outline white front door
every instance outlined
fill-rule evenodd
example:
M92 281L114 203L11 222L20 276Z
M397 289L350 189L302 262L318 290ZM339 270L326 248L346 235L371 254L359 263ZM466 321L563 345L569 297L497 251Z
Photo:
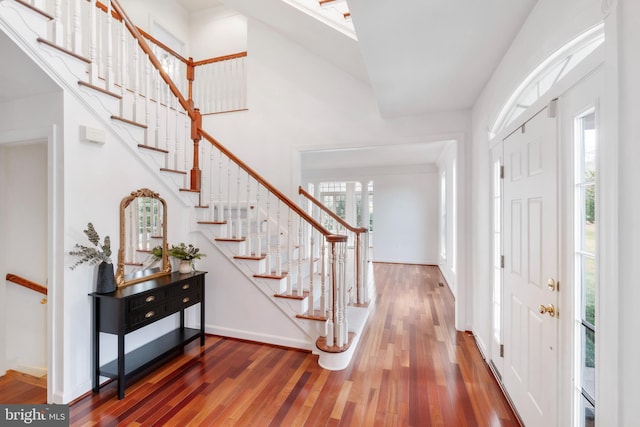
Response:
M558 163L556 119L548 117L546 107L504 140L504 198L503 204L504 226L503 242L504 248L504 356L503 383L525 425L552 427L557 426L558 376L558 294L555 284L558 279L558 226L557 171Z

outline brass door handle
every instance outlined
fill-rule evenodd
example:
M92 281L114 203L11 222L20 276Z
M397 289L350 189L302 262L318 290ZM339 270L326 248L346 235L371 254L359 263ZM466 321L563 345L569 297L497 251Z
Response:
M549 304L548 306L540 305L539 308L539 313L542 314L548 313L551 317L555 317L556 313L556 309L553 304Z

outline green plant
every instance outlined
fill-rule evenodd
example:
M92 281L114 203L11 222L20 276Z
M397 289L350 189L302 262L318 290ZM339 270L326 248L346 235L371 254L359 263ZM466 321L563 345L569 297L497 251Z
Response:
M176 246L172 245L168 252L169 256L173 257L180 260L190 261L196 259L206 256L206 255L200 252L199 248L195 247L191 244L187 244L181 243Z
M162 259L163 251L163 250L162 246L159 245L152 248L151 252L151 256L155 259L158 260Z
M71 270L84 263L88 263L90 265L94 265L102 262L111 263L111 253L110 240L109 236L105 236L103 243L100 245L100 238L92 223L88 223L87 228L84 232L87 236L89 241L94 247L77 244L74 246L79 249L71 251L68 253L73 256L79 256L80 258L75 264L70 267Z

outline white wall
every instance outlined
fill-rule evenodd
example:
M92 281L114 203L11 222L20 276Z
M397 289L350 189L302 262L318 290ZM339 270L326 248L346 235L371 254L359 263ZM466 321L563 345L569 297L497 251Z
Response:
M640 104L638 98L640 91L640 83L638 79L640 71L640 41L637 30L640 20L640 3L634 0L621 0L617 2L618 7L607 20L607 24L619 24L618 31L611 36L619 38L618 50L611 48L610 55L619 55L619 146L619 225L619 279L613 283L603 283L604 286L613 287L610 297L618 296L619 308L619 333L618 338L620 346L619 360L621 365L611 366L615 378L619 378L619 392L612 397L620 399L620 417L617 425L632 425L637 422L637 403L640 399L640 391L637 386L640 381L640 340L636 339L640 323L637 303L640 299L640 290L636 282L640 274L640 264L638 260L640 253L640 195L637 190L640 180L640 169L637 164L640 157L638 118L640 114ZM608 68L609 83L615 82L617 68L612 66ZM618 328L606 330L613 336ZM612 328L618 325L611 321ZM615 122L608 125L615 126ZM613 364L616 359L611 359Z
M204 128L246 162L286 193L293 194L301 182L298 155L299 151L338 147L355 147L436 141L458 137L468 129L468 112L449 112L385 120L380 117L370 86L285 38L272 29L250 18L248 32L248 103L249 111L245 112L207 116L202 119Z
M459 221L457 209L458 204L453 201L457 199L458 193L454 187L459 179L456 175L458 174L457 161L457 151L456 142L451 142L446 146L438 160L439 175L438 180L438 197L437 201L439 220L441 217L440 207L441 201L441 181L443 173L446 181L445 188L446 217L445 221L446 233L445 241L446 249L446 255L443 259L440 253L440 248L438 245L438 264L454 296L458 295L457 288L457 255L458 243L456 238L459 233L457 229L454 231ZM440 243L440 233L438 241ZM463 214L459 216L464 218ZM442 227L441 223L438 227Z
M438 255L438 175L437 171L433 167L421 172L409 172L402 174L381 175L373 179L374 183L373 209L374 213L374 238L373 261L418 264L426 264L437 265Z
M223 7L222 7L190 13L190 35L191 52L190 54L196 61L240 52L247 50L247 20L244 16Z
M0 360L6 358L6 368L38 376L46 373L47 363L46 306L40 303L43 295L15 284L3 281L7 273L12 273L46 286L47 272L47 148L46 141L29 141L12 144L0 144L0 184L3 203L0 212L0 233L4 249L0 257L1 287L6 289L5 297L0 299L4 318L0 321L0 328L5 329L6 339L2 341L4 353Z

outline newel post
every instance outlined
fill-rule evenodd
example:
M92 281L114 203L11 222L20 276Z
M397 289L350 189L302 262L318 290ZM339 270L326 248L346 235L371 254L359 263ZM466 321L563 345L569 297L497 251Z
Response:
M201 135L199 130L202 126L202 118L199 108L194 108L195 116L191 123L191 138L194 142L193 150L193 165L190 176L190 190L201 190L201 171L199 167L199 142L201 139Z
M328 235L326 239L329 245L329 271L330 293L329 298L330 302L328 315L326 336L320 338L316 341L316 345L320 350L334 353L346 351L349 347L351 343L351 338L348 328L348 323L346 313L346 308L348 301L348 291L346 285L346 271L345 267L346 255L347 236L343 235Z

